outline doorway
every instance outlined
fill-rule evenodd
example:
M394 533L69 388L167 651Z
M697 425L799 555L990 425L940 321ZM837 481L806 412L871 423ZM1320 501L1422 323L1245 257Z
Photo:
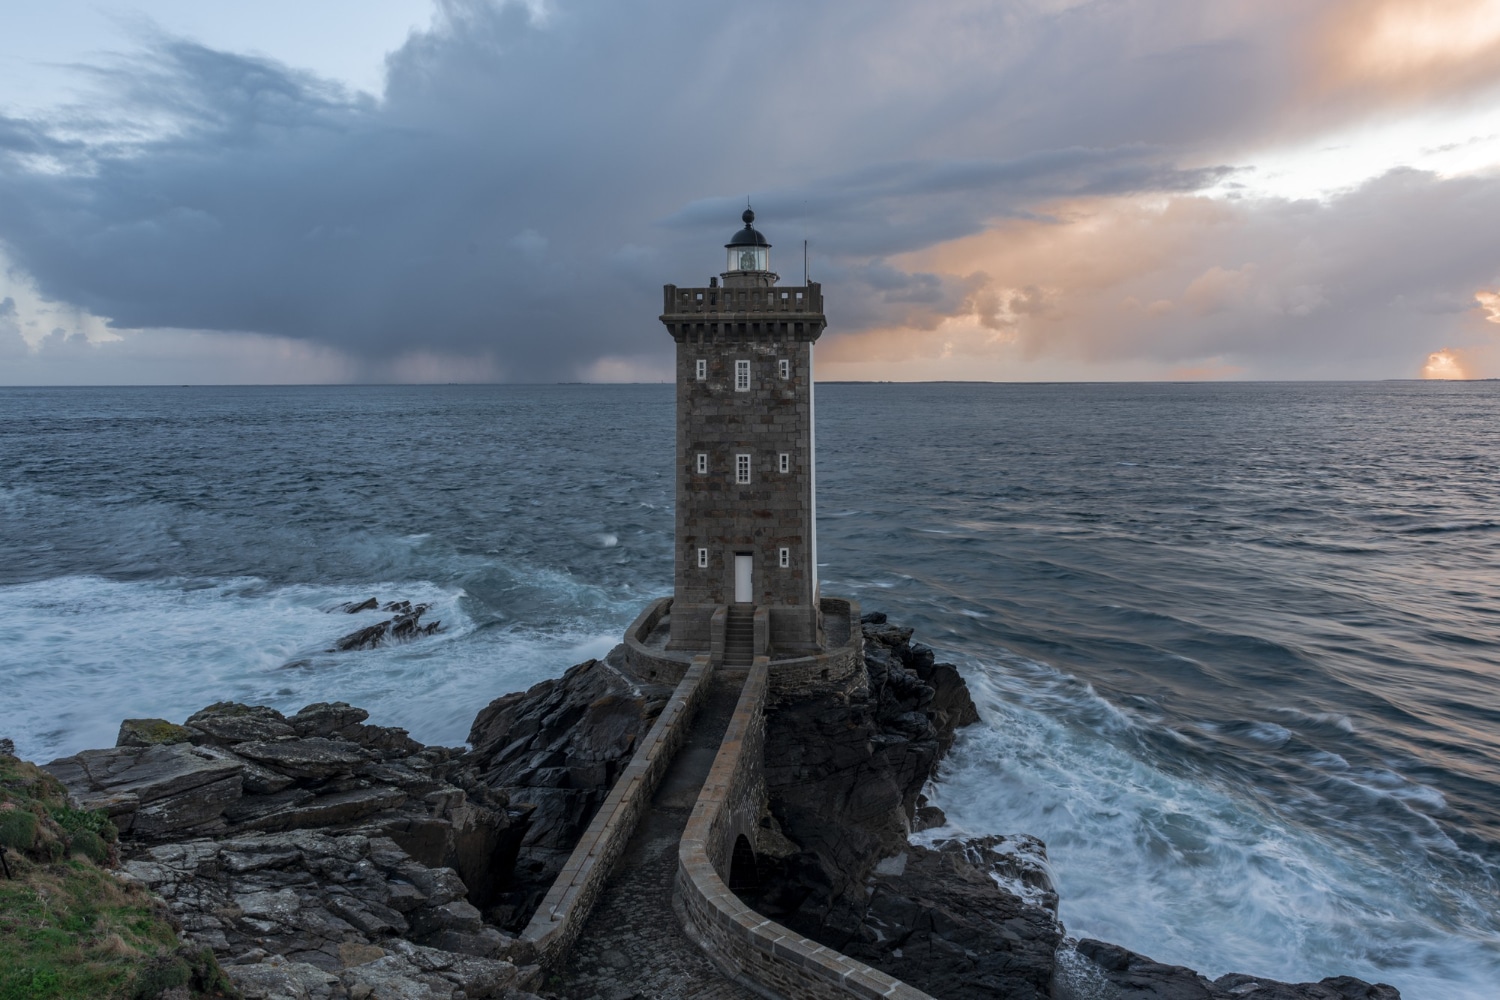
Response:
M749 554L735 554L735 603L753 603L754 599L753 580L753 556Z

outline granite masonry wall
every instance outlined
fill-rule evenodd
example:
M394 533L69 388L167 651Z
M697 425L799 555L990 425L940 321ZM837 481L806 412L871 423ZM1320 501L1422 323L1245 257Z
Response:
M707 656L697 656L616 782L533 917L506 956L517 964L538 964L546 968L563 956L581 931L617 861L646 811L666 770L685 739L711 682L713 667Z
M861 612L859 602L838 598L822 598L820 604L828 633L829 648L827 652L812 656L773 660L769 664L769 695L773 703L791 697L833 690L846 690L860 678L863 667L863 633L859 623Z
M793 652L810 651L818 644L813 533L812 345L825 326L818 285L801 288L665 288L662 321L677 342L676 529L674 629L670 649L685 649L699 643L712 610L735 600L735 556L753 556L753 604L772 607L769 646ZM736 362L749 362L749 388L737 389ZM749 455L749 483L737 482L738 455ZM707 566L699 566L698 550L707 550ZM788 549L788 566L779 563L782 548ZM788 456L787 472L781 471L781 455ZM706 456L706 469L700 472L699 455Z
M690 654L667 652L660 636L653 642L653 635L666 618L669 625L676 624L669 618L674 598L667 597L658 599L647 606L625 632L625 660L639 676L658 682L679 683L690 664ZM711 642L706 640L699 649L711 650Z
M839 1000L850 997L930 1000L928 995L888 975L801 936L749 908L726 886L735 840L748 829L751 843L765 795L761 774L765 710L771 687L767 659L758 656L749 672L729 726L680 842L677 887L686 931L728 975L785 998Z

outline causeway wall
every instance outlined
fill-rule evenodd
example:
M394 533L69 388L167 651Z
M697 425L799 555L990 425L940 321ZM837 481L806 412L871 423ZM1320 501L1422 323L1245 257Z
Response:
M766 799L761 771L766 706L773 687L769 660L758 656L750 669L730 723L680 842L677 886L686 930L729 975L785 997L843 1000L849 997L931 1000L930 996L884 973L801 936L747 907L727 886L736 840L745 835L753 847L754 833Z
M707 655L694 657L668 702L622 772L529 923L506 956L516 963L549 966L561 958L582 930L614 866L650 805L653 795L672 760L685 739L711 683L714 667Z

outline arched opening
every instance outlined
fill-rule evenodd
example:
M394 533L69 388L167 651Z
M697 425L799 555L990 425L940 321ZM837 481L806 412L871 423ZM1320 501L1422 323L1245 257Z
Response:
M728 883L730 890L740 894L753 893L760 887L755 853L747 837L742 834L737 837L732 854Z

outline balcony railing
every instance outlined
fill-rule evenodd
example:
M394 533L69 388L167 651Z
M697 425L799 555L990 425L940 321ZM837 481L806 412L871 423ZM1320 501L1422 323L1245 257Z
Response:
M821 314L823 307L820 283L812 283L806 286L779 288L736 288L730 287L680 288L674 285L666 285L664 291L664 314L672 315L695 314L780 313Z

